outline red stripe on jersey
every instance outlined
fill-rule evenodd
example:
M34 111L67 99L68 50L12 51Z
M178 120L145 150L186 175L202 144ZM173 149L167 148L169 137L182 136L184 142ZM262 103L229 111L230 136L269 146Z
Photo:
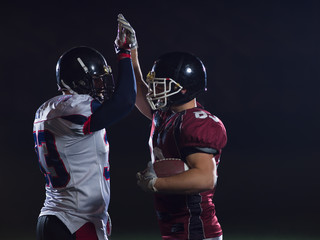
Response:
M80 229L77 230L75 234L76 236L76 240L98 240L98 239L95 228L94 224L90 222L85 223Z
M118 53L118 60L121 60L125 58L131 58L131 54L124 53L120 53L119 55Z
M89 116L89 117L85 123L84 122L83 128L83 132L84 134L88 134L92 132L90 130L91 120L91 116Z

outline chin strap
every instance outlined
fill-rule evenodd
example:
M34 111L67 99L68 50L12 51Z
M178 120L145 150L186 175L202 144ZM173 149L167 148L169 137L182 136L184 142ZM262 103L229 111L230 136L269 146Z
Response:
M66 84L65 84L63 80L61 80L61 84L62 84L64 88L72 94L74 95L78 95L78 93L74 91ZM59 89L62 90L63 90L63 88Z

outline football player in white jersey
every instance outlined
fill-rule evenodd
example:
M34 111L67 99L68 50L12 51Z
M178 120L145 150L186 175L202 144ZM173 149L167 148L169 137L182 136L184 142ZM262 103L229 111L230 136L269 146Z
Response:
M131 49L136 47L136 44L128 43L127 36L121 24L119 24L115 45L118 61L118 67L119 71L117 80L115 85L112 72L103 55L96 50L87 46L74 47L63 54L58 61L56 68L57 83L62 95L56 96L42 104L36 112L33 131L36 152L38 157L40 170L44 175L46 182L46 199L39 215L36 234L38 240L67 240L71 239L100 240L106 240L111 230L110 218L107 211L110 199L110 186L109 144L107 140L106 129L116 122L125 117L134 107L136 96L136 86L131 59Z

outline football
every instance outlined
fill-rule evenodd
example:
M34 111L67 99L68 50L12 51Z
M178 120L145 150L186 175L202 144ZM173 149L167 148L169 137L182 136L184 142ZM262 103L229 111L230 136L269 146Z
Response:
M181 160L176 158L167 158L165 159L157 160L153 163L153 167L157 177L167 177L175 175L183 172L188 170L189 169L187 165Z

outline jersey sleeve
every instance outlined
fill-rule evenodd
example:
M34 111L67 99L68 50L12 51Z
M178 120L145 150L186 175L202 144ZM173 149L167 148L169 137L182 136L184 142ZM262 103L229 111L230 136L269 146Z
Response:
M118 65L119 69L118 72L118 79L115 91L112 97L108 100L103 103L89 118L85 128L87 132L91 132L100 130L106 128L125 117L133 108L135 104L136 94L136 85L134 73L131 58L127 57L120 59Z
M111 99L105 101L102 104L88 95L74 95L67 100L58 104L58 109L54 107L51 108L51 113L55 115L54 117L59 117L54 122L57 127L51 126L58 132L60 132L59 127L63 131L69 134L84 135L101 130L108 127L126 116L134 107L136 96L136 88L134 72L133 71L131 59L128 57L124 57L119 60L119 70L118 79L115 91Z
M37 126L42 126L40 130L47 129L54 133L58 136L64 136L85 135L84 128L85 124L94 111L95 100L88 95L62 95L53 98L44 103L38 110L36 114L34 124Z
M95 109L99 108L101 104L97 101L93 99L88 95L75 95L65 104L65 108L63 110L63 114L59 117L60 121L61 127L65 129L69 129L70 134L83 135L90 133L88 127L88 123L90 122L90 118Z
M217 155L221 153L222 148L226 145L227 139L226 129L220 119L206 111L199 109L188 112L182 116L182 121L180 127L180 133L179 140L180 144L181 152L184 157L192 153L201 152Z

